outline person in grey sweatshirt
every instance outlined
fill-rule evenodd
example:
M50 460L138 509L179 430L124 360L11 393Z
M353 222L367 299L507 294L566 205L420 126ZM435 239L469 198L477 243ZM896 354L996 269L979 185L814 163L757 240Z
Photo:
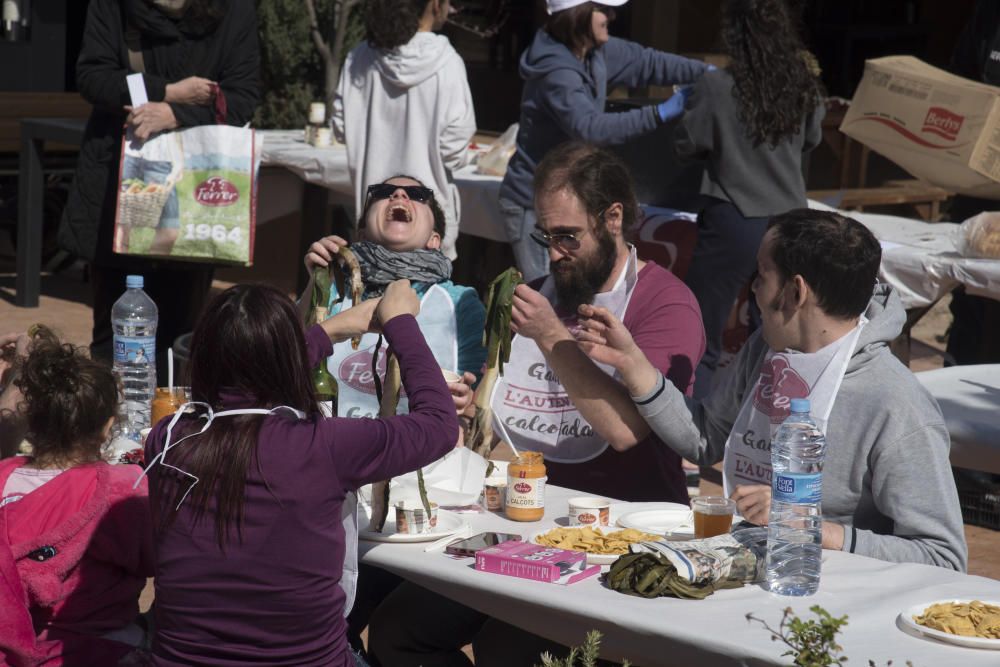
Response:
M549 150L571 139L598 145L622 143L653 130L683 112L684 95L675 95L666 102L619 113L608 113L604 110L608 87L622 85L630 87L692 83L710 68L706 64L609 36L608 25L614 17L612 6L621 6L628 0L609 0L599 3L576 0L546 0L550 17L521 58L520 73L524 82L516 150L509 163L500 191L499 204L518 266L528 282L548 274L548 251L532 241L530 235L535 226L532 198L534 169Z
M890 352L889 343L900 334L906 317L897 293L891 286L875 284L881 253L877 239L862 224L831 212L799 209L774 217L757 254L758 274L752 286L762 311L762 328L754 334L703 401L685 398L647 362L622 325L605 310L589 307L577 340L593 360L614 365L654 433L679 454L704 466L724 461L726 489L745 519L762 525L767 523L772 488L767 484L742 483L756 471L769 480L770 437L788 409L788 399L808 396L811 402L824 378L812 383L795 372L795 359L817 358L850 340L841 369L831 362L836 389L824 420L827 445L822 484L823 546L895 562L916 562L966 571L967 550L958 498L949 463L949 437L937 402ZM747 411L763 406L774 416L770 435L745 429Z
M785 0L751 0L723 4L721 39L729 64L706 75L691 87L684 113L675 127L674 142L679 157L706 162L700 190L706 201L698 215L698 238L691 265L684 279L698 300L706 327L706 351L696 372L695 396L702 399L710 389L712 377L723 353L722 335L737 297L752 274L757 249L766 230L769 216L806 205L806 186L802 168L804 156L822 141L823 91L815 61L805 50Z

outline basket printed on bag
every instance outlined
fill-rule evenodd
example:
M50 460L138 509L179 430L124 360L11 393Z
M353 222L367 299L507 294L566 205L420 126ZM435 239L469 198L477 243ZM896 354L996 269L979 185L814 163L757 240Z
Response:
M159 226L164 208L183 173L183 148L179 134L173 134L177 147L176 157L171 166L171 170L163 183L147 183L139 178L130 178L122 180L118 204L119 208L117 224L133 227L155 228Z
M177 177L172 173L166 182L161 184L154 183L146 184L139 179L129 179L122 183L123 190L120 194L119 200L120 214L120 224L136 227L143 227L154 228L158 226L166 203L175 188Z

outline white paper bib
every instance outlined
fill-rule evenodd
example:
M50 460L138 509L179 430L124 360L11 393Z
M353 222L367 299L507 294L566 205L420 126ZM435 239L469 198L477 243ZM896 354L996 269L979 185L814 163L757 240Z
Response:
M726 443L723 482L725 495L729 497L737 485L759 484L772 485L771 441L777 429L790 412L791 399L808 397L811 408L811 416L825 433L828 418L864 325L868 320L862 317L858 325L849 333L815 353L768 352L762 364L758 381L745 399Z
M510 360L504 367L504 374L496 383L491 401L494 418L494 427L503 439L511 443L516 449L541 452L547 460L563 463L581 463L592 459L604 452L608 444L587 422L575 407L561 383L549 367L545 357L533 340L515 334L512 341ZM637 253L632 247L628 260L612 290L596 295L592 305L605 307L620 319L624 317L637 281ZM538 291L552 302L556 301L554 283L550 274ZM616 374L613 367L598 363L598 367L608 375ZM576 315L562 320L572 330L576 325Z
M379 409L372 372L372 357L379 338L377 334L364 334L357 351L347 341L336 345L327 362L329 370L338 383L338 416L378 418ZM431 285L421 299L421 309L416 318L419 327L438 364L443 368L458 372L458 329L454 303L446 290L437 285ZM345 533L345 556L342 577L340 584L346 595L344 611L345 618L350 613L355 598L358 573L358 496L352 492L347 495L343 504L342 523ZM383 341L378 360L379 375L384 378L387 344ZM405 394L401 394L396 414L408 413L408 401ZM345 296L340 309L346 309L352 305L351 297Z
M345 341L334 346L333 354L328 358L328 367L338 384L338 417L377 417L379 409L372 372L372 358L378 339L378 334L363 334L358 351ZM458 328L454 304L446 290L433 284L422 297L420 311L416 318L420 329L437 362L442 368L458 372ZM381 377L385 374L386 345L383 340L383 347L379 351L378 368ZM408 413L408 402L404 394L400 398L397 414ZM345 297L341 310L352 306L350 297Z

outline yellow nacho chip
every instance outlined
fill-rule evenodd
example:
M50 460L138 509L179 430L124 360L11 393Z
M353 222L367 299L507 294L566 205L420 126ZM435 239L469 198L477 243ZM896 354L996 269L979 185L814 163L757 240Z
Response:
M973 601L969 603L936 603L925 609L923 614L912 617L916 623L923 626L961 636L1000 639L1000 606L992 605L979 601Z
M625 529L605 534L599 528L581 527L579 528L556 528L536 537L535 541L539 544L569 550L582 551L593 554L625 554L630 544L642 541L651 541L658 540L662 536L646 533L633 529Z

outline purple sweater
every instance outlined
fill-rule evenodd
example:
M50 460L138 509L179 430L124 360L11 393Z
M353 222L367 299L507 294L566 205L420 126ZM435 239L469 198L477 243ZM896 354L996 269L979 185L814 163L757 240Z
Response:
M345 552L341 515L345 494L365 484L405 473L440 458L454 446L459 430L453 403L437 364L411 315L395 317L383 327L385 336L397 354L411 413L387 419L322 418L306 422L284 414L265 416L260 432L258 454L269 489L253 464L246 483L242 544L234 539L223 553L217 545L212 513L195 524L190 500L186 500L169 530L156 532L155 618L154 663L158 665L277 665L353 667L343 615L345 597L339 585ZM332 344L318 325L306 332L310 366L330 355ZM147 462L164 447L166 419L153 428L146 445ZM150 499L158 495L163 467L151 470ZM246 399L224 399L224 408L256 407ZM226 417L220 417L211 428L225 428ZM198 447L197 437L180 447Z

